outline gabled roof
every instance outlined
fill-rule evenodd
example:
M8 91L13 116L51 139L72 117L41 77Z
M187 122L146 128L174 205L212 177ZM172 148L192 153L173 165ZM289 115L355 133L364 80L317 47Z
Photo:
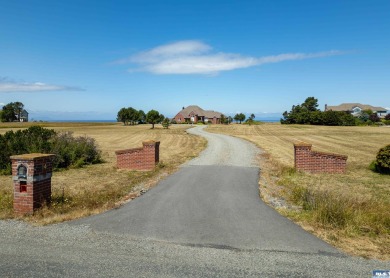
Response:
M369 105L357 103L343 103L337 106L327 106L327 110L340 111L351 111L354 109L352 108L358 107L362 109L363 110L371 110L374 112L382 111L386 111L388 110L382 107L376 107Z
M205 111L205 112L204 116L208 118L215 118L213 117L219 118L221 117L221 113L220 112L212 111Z
M200 116L204 116L208 118L212 118L217 117L215 118L220 118L222 113L214 111L208 110L204 110L198 106L196 105L191 105L183 109L178 113L182 114L184 117L188 117L189 118L191 113L193 112L196 115Z
M194 105L191 105L183 109L178 113L180 113L185 117L189 117L190 113L193 112L194 112L195 115L203 116L204 112L204 110L198 106Z

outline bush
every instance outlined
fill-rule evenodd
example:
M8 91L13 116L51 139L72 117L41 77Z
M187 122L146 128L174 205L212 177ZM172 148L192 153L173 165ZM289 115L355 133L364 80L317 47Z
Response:
M163 128L164 128L168 129L171 124L170 119L169 118L165 118L162 122L162 124Z
M83 165L101 162L101 154L96 145L94 139L86 137L73 137L71 132L59 133L58 134L53 130L47 129L37 126L32 126L24 130L19 130L15 132L11 131L6 132L4 135L0 135L0 174L11 174L11 163L10 156L28 153L51 153L56 155L54 162L54 169L62 168L66 168L71 166L75 167L79 167Z
M390 174L390 145L387 145L379 150L376 157L376 160L371 163L369 168L377 172L386 174Z
M375 113L374 113L369 116L369 120L373 122L380 122L380 120L379 116Z
M385 116L385 120L390 120L390 114L388 114Z
M101 154L97 147L94 139L85 136L81 137L73 137L72 132L63 132L56 135L53 140L52 145L51 153L56 154L56 157L54 161L54 168L64 168L71 167L78 168L84 165L89 164L93 164L101 162Z

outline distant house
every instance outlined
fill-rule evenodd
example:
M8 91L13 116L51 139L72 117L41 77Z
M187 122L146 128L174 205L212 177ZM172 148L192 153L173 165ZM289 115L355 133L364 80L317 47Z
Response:
M19 119L19 115L16 115L17 120L15 121L24 122L28 122L28 116L29 114L24 108L21 112L20 117Z
M214 111L208 110L204 110L198 106L194 105L192 105L185 108L183 106L183 109L179 112L177 114L174 118L174 120L178 123L195 123L202 122L207 123L220 124L221 122L221 117L222 113Z
M387 109L382 107L376 107L369 105L357 103L344 103L337 106L331 106L325 105L325 111L330 111L328 110L337 111L342 111L347 112L353 115L354 116L359 116L362 111L366 110L370 110L374 113L375 113L380 117L384 117L387 113Z

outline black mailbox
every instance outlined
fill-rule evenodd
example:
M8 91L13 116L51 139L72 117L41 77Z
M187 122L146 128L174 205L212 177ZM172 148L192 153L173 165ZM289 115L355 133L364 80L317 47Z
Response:
M19 165L19 167L17 169L17 173L18 179L27 179L27 167L26 167L23 165Z

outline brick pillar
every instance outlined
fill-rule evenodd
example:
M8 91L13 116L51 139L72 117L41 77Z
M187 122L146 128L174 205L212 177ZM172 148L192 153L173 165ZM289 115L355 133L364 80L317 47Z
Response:
M311 170L311 149L312 145L311 144L303 143L298 143L294 144L294 166L296 170L309 171Z
M33 213L34 209L41 207L44 203L49 204L51 200L51 186L52 166L52 162L54 155L48 154L33 153L29 154L11 156L12 166L12 176L14 187L14 212L17 214L29 214Z
M143 144L143 152L145 160L144 166L145 170L152 170L156 165L159 161L159 148L160 142L158 141L144 141Z

